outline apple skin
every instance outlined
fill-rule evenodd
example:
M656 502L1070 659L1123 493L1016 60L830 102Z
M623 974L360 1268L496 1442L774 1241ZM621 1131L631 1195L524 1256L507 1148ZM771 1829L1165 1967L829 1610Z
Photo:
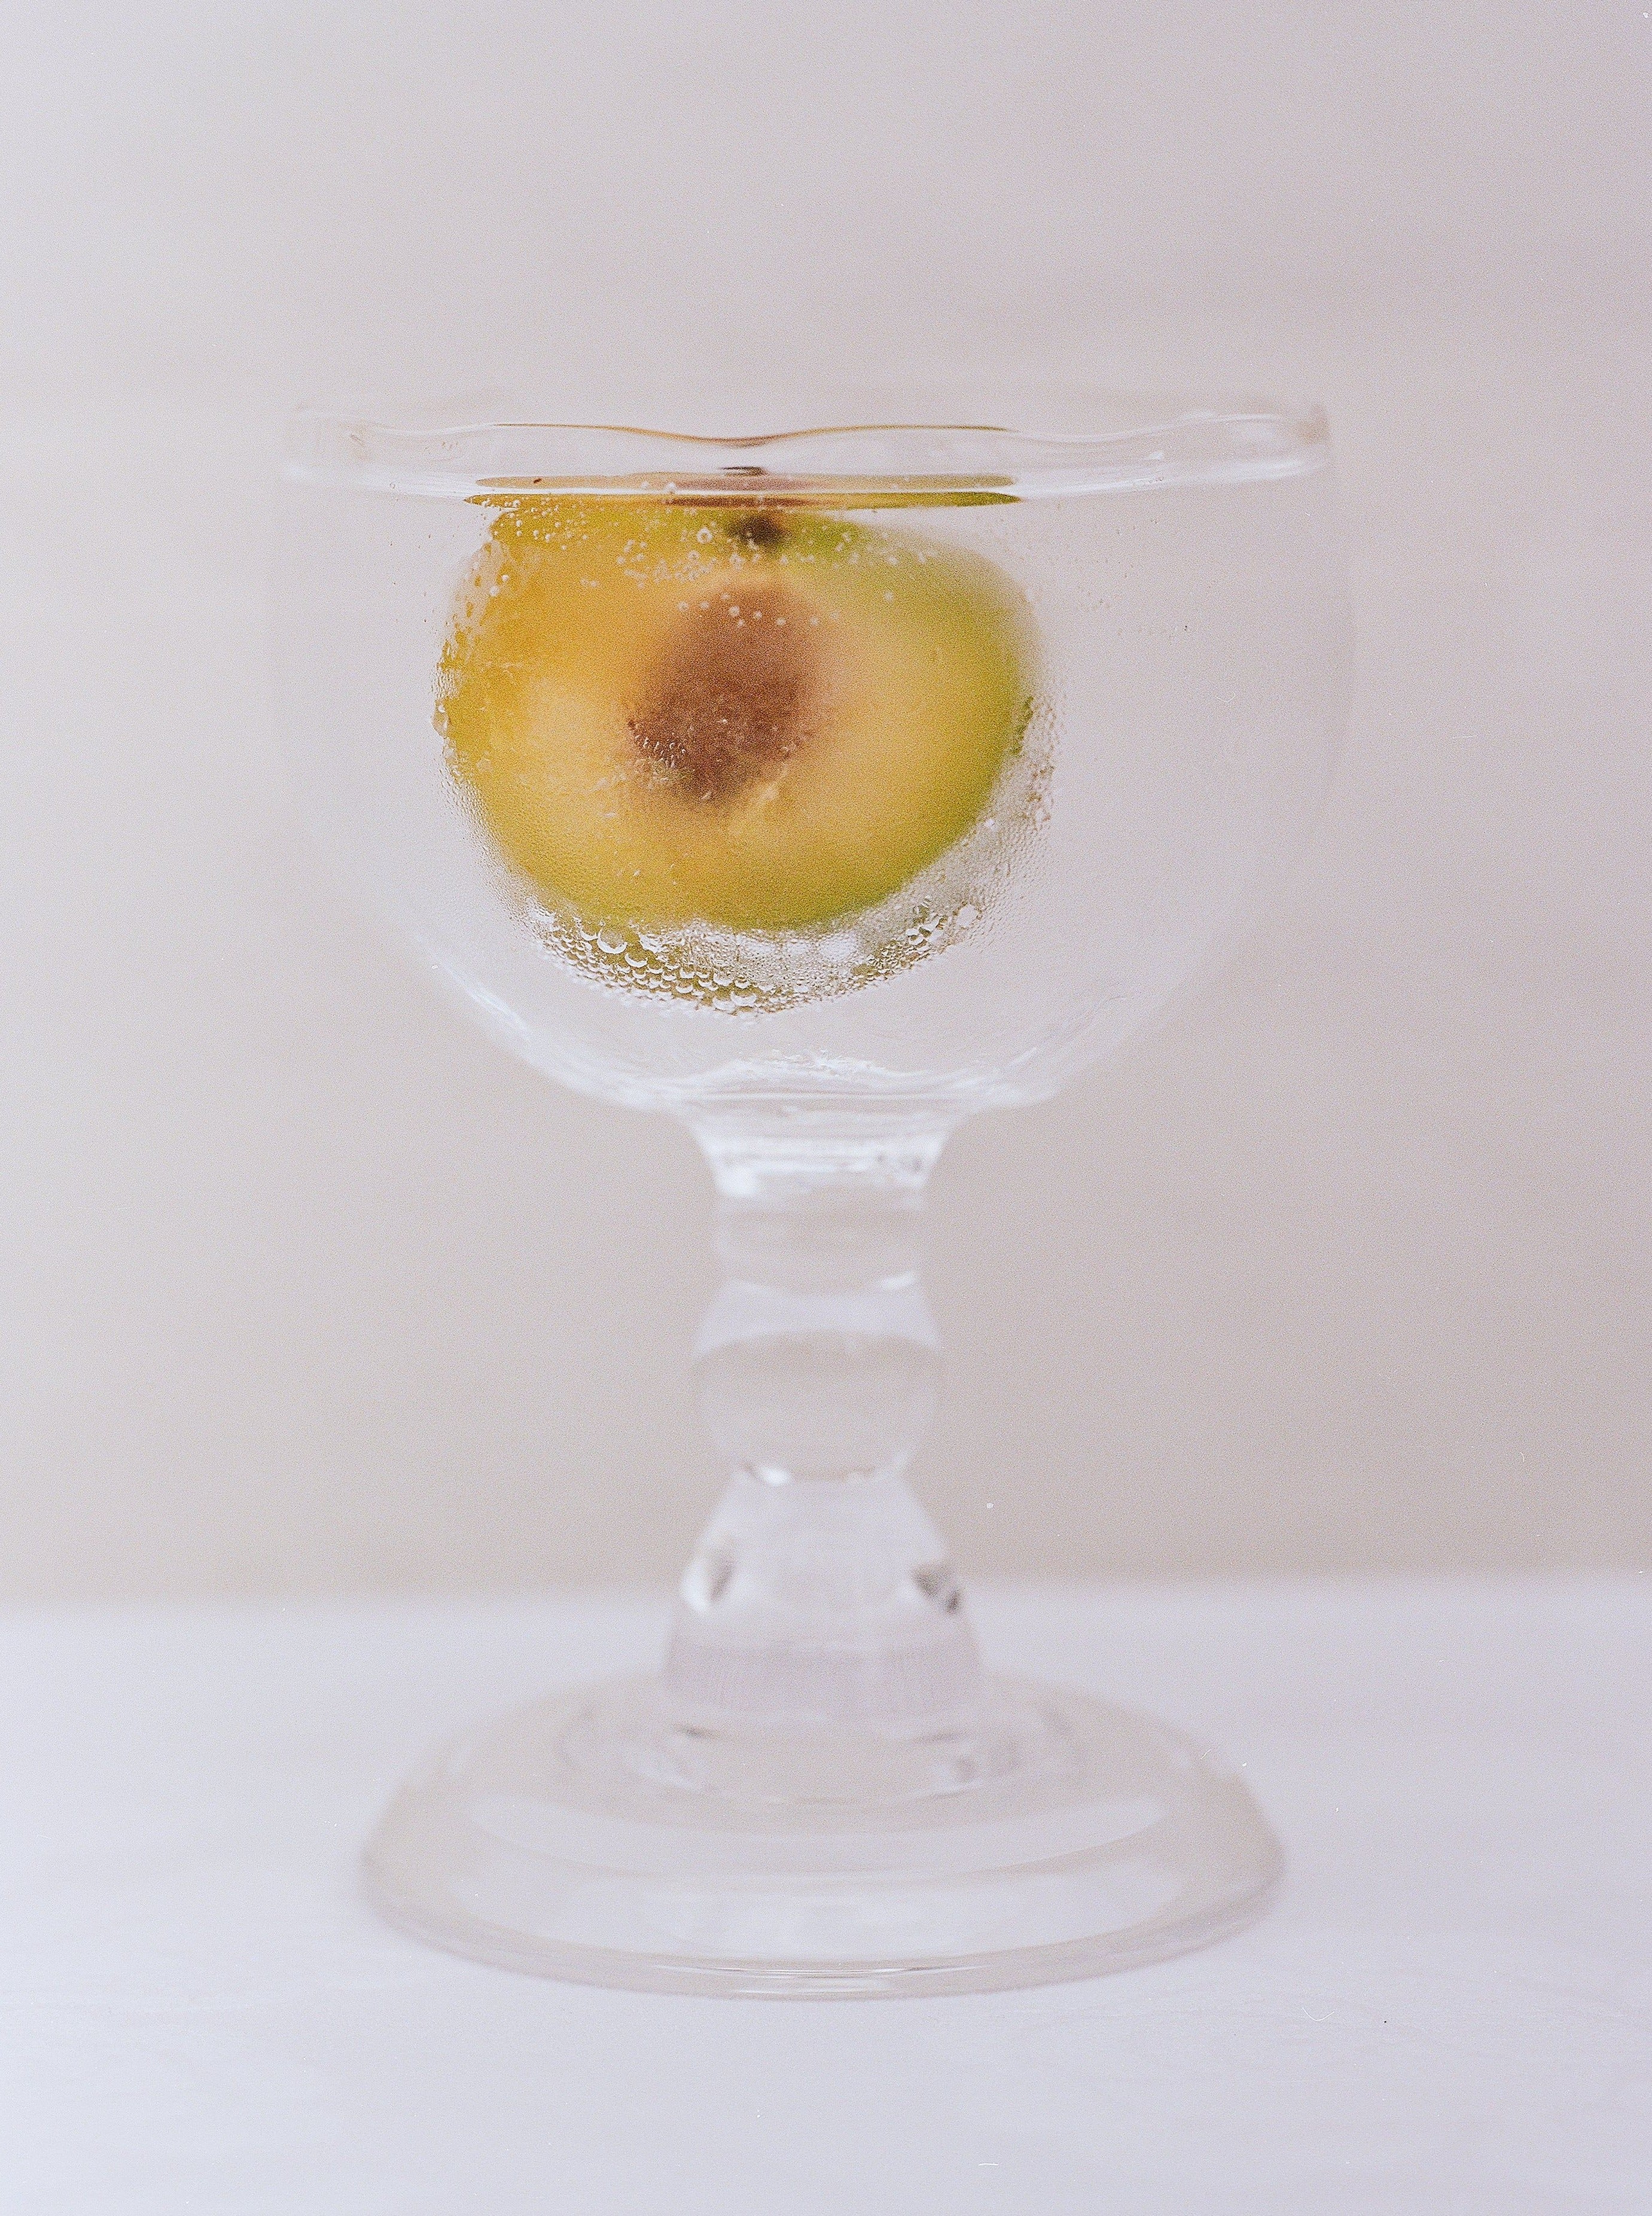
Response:
M589 929L659 932L696 923L779 933L822 926L873 907L913 879L977 822L1032 713L1036 642L1023 595L977 553L802 506L763 510L562 494L494 497L490 533L465 581L441 660L436 715L458 791L493 845L546 901Z

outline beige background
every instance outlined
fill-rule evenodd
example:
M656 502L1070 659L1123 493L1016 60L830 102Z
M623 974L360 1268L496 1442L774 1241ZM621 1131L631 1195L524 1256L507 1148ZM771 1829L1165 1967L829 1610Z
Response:
M971 1570L1205 1570L1652 1561L1648 1345L1649 622L1652 23L1639 5L994 5L219 6L6 11L0 171L0 624L5 641L3 1462L4 1590L28 1596L667 1576L714 1490L683 1359L710 1278L704 1174L675 1129L552 1093L440 1007L323 875L284 782L265 667L273 446L293 400L352 385L441 391L519 372L570 414L666 405L677 381L809 409L862 378L911 372L971 390L1045 371L1118 385L1274 388L1327 401L1343 462L1361 643L1358 699L1342 779L1304 869L1233 970L1126 1062L1047 1109L981 1122L955 1142L934 1190L932 1290L952 1356L952 1397L919 1475Z

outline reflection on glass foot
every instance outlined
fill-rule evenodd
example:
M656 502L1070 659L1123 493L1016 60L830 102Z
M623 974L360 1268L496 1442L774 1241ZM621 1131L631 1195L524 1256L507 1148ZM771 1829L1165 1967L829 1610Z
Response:
M450 1748L403 1789L368 1850L367 1882L377 1903L398 1924L446 1948L508 1967L605 1985L686 1993L843 1997L982 1991L1080 1978L1171 1956L1224 1935L1261 1911L1281 1869L1280 1851L1244 1786L1162 1724L1068 1690L996 1679L964 1711L903 1723L737 1720L687 1705L661 1679L635 1677L565 1693L490 1724Z

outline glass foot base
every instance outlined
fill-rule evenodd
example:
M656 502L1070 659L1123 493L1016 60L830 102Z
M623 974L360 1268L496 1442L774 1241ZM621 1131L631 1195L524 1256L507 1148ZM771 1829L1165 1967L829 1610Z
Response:
M488 1725L445 1751L402 1790L367 1850L371 1895L392 1922L435 1944L504 1967L590 1984L681 1993L841 1997L985 1991L1082 1978L1171 1956L1225 1935L1260 1911L1281 1869L1280 1850L1243 1785L1162 1725L1072 1692L996 1679L967 1712L918 1724L755 1723L688 1708L651 1678L619 1680L563 1694Z

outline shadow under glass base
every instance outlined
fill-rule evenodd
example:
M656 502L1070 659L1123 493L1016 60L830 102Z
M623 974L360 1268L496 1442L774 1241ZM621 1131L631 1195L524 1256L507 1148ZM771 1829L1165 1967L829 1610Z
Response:
M1282 1868L1279 1849L1244 1786L1162 1724L1073 1692L996 1678L966 1712L917 1724L755 1723L688 1708L652 1677L614 1680L559 1695L487 1725L447 1750L402 1790L367 1850L371 1896L391 1921L428 1941L502 1967L601 1985L678 1993L838 1997L976 1991L1074 1979L1167 1958L1220 1937L1260 1912Z

